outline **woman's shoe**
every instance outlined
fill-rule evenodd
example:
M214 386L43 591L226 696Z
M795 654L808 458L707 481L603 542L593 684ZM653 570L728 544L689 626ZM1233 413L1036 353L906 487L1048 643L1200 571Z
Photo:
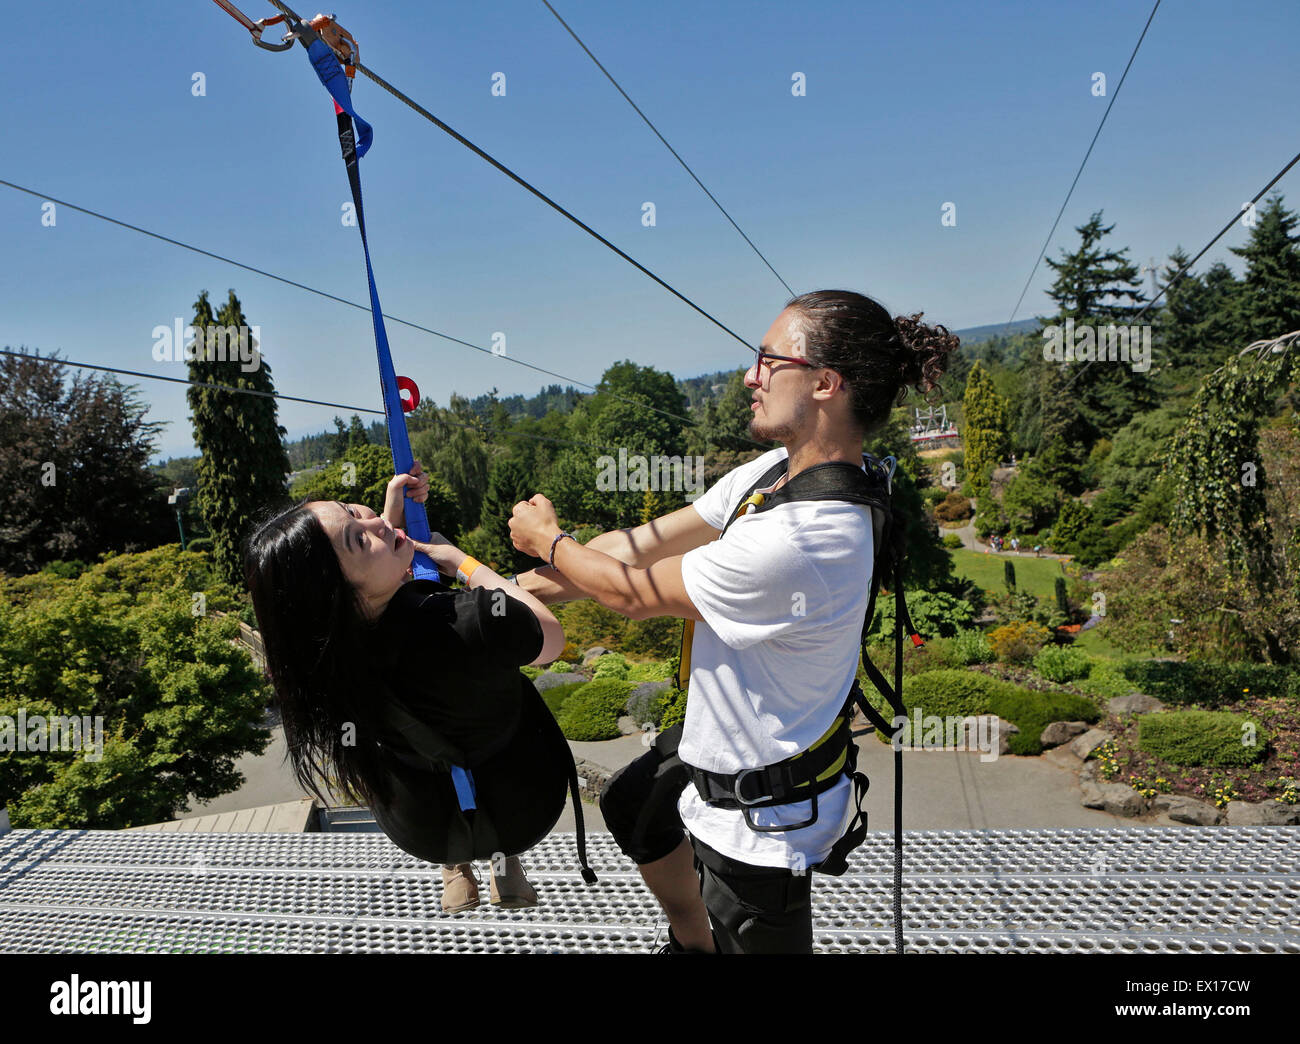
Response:
M443 889L441 902L444 913L456 913L475 908L479 905L478 882L471 863L463 863L452 866L443 865L442 870Z
M538 906L537 894L525 876L519 857L512 856L505 859L504 872L500 875L496 874L497 860L492 860L490 903L508 909L516 909Z

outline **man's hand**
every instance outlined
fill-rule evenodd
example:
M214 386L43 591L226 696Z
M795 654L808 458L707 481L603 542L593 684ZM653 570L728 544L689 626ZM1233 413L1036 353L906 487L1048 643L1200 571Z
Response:
M539 494L514 506L509 524L512 541L517 550L544 560L549 556L551 543L556 535L562 531L552 503L543 495Z
M416 459L413 463L410 474L397 475L387 484L384 508L381 513L390 526L405 528L405 519L404 508L406 491L409 486L411 499L422 504L428 497L429 485L427 475L423 474L420 462Z

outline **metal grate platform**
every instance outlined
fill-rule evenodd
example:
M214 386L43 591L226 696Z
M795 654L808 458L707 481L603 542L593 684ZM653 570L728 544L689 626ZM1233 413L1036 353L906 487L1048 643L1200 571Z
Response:
M381 834L193 834L114 831L15 831L0 836L0 952L648 952L667 937L660 908L608 834L589 834L590 862L601 878L593 887L580 881L573 834L554 834L523 858L543 903L536 909L504 912L488 905L454 916L440 911L440 870L397 849ZM904 873L905 944L911 952L1109 952L1300 953L1300 828L1148 828L914 832L906 835ZM814 877L814 935L818 952L892 952L892 839L872 832L842 878Z

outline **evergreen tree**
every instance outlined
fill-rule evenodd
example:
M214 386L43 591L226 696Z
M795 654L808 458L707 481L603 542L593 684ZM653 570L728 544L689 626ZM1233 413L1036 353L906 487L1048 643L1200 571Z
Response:
M353 414L347 432L347 449L351 450L369 444L366 429L358 414Z
M268 505L289 505L284 479L291 468L282 440L286 430L277 424L276 400L268 395L242 395L223 390L191 385L187 393L194 429L194 442L202 454L195 468L199 478L198 507L213 540L213 554L220 575L232 584L243 586L241 542L252 519ZM192 324L196 333L195 357L188 364L190 380L274 392L270 366L258 351L253 357L258 365L247 371L229 347L243 335L255 351L249 326L233 289L221 311L214 316L206 291L199 293ZM224 362L220 357L220 338L224 336L228 351Z
M983 363L977 361L971 369L963 398L963 415L964 425L961 435L964 452L964 465L972 487L978 493L988 491L990 472L999 465L1008 452L1008 412L1006 400L995 391L993 383Z
M536 491L529 469L524 462L511 456L499 455L493 459L490 465L486 492L483 498L480 519L483 535L482 549L506 571L516 573L533 568L538 562L514 548L509 532L509 522L515 504L532 496Z
M1245 341L1270 340L1300 328L1300 238L1294 234L1298 219L1296 214L1283 208L1281 195L1274 193L1257 213L1257 222L1245 247L1229 249L1246 262L1242 305Z
M1070 492L1080 492L1084 451L1099 435L1116 432L1137 412L1155 404L1155 391L1147 373L1121 361L1053 362L1045 360L1039 383L1042 423L1039 451L1045 472L1054 482ZM1115 226L1103 226L1100 210L1076 230L1082 238L1079 247L1058 260L1044 259L1057 275L1048 295L1057 303L1057 313L1049 322L1063 330L1066 319L1099 330L1111 323L1125 326L1143 300L1138 267L1127 258L1127 250L1102 249L1101 241Z

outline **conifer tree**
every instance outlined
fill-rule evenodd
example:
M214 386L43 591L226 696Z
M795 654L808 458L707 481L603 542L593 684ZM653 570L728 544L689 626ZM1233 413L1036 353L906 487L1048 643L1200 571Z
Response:
M1009 450L1007 401L996 392L991 378L981 362L976 361L968 376L963 402L964 427L961 433L966 473L976 494L987 492L989 488L989 474L1002 460Z
M1125 362L1044 362L1039 383L1042 421L1039 450L1044 472L1052 481L1071 492L1081 491L1080 474L1087 448L1101 435L1113 434L1137 412L1155 405L1156 395L1147 371L1138 372ZM1057 260L1044 259L1058 275L1048 294L1057 305L1057 315L1043 323L1063 327L1067 320L1099 329L1112 323L1125 326L1143 300L1138 267L1127 258L1127 250L1103 249L1101 241L1115 226L1103 226L1100 210L1076 230L1082 238L1078 248Z
M1300 238L1294 234L1298 219L1296 214L1283 208L1281 194L1273 194L1257 213L1257 221L1246 246L1230 250L1246 260L1242 306L1245 341L1270 340L1300 328Z
M269 505L289 505L284 479L291 468L282 440L286 430L277 423L276 400L269 395L249 395L191 385L187 393L194 429L194 442L202 454L196 466L199 482L197 506L213 539L213 553L217 568L226 581L242 587L241 542L254 517ZM265 392L274 392L270 367L262 356L233 289L223 307L215 316L205 290L194 304L196 340L192 359L188 364L190 379ZM244 344L252 347L251 367L239 356Z

